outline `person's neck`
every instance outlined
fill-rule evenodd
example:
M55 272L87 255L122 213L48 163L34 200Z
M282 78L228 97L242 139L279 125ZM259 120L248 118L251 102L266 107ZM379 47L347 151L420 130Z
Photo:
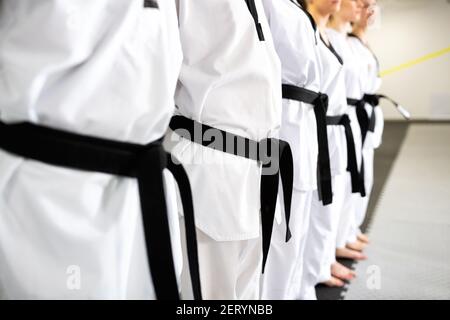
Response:
M309 13L311 14L315 21L319 30L321 33L322 34L325 32L330 15L331 14L324 14L320 12L317 8L313 6L309 6L308 9Z
M356 26L356 27L353 28L352 33L358 37L363 43L367 43L367 29L365 28Z
M349 29L350 23L350 22L343 20L340 16L336 15L328 22L328 27L333 29L342 34L346 34Z

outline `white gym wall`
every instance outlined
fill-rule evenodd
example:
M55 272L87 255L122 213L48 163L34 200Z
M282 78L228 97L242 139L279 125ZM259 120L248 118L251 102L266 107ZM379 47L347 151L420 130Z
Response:
M371 30L370 35L371 46L378 56L381 66L381 71L385 71L403 64L450 47L450 0L378 0L381 13L380 17ZM383 85L380 91L389 95L411 111L414 120L450 120L450 51L445 54L383 77ZM401 117L392 106L383 101L382 106L387 119L401 119Z

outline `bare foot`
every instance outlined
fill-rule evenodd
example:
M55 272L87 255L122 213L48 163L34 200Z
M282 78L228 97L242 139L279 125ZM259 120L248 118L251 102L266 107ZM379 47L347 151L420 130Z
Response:
M370 242L368 236L366 234L360 233L359 235L358 233L357 239L360 241L368 244Z
M347 243L346 248L357 251L361 252L368 244L364 242L358 240L356 241L351 243Z
M342 287L346 284L343 281L337 278L333 277L331 277L331 279L325 282L323 282L323 284L329 287Z
M337 248L336 251L336 257L340 258L344 258L354 260L364 260L368 257L361 252L353 250L346 248Z
M337 262L336 262L331 265L331 274L333 277L338 278L342 280L352 280L356 275L356 273L352 270L341 264Z

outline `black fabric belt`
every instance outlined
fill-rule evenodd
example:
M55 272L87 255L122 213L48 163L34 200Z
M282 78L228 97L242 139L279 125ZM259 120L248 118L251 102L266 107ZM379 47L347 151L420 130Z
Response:
M196 233L190 184L186 173L183 168L172 160L171 155L165 152L162 146L162 139L143 145L121 142L86 136L27 123L7 124L0 122L0 148L15 155L57 166L86 171L97 172L137 179L138 183L147 256L157 299L166 300L179 300L179 292L173 259L163 181L163 168L169 169L178 183L185 216L186 239L191 277L195 299L201 299Z
M372 108L372 112L369 118L368 128L367 131L372 132L374 132L376 123L376 114L374 108L378 107L380 99L384 96L383 95L373 94L365 94L362 100L366 103L370 105Z
M375 108L379 106L380 99L385 99L391 102L399 111L402 115L406 117L404 113L400 109L400 107L397 102L396 102L387 96L382 94L364 94L363 99L357 99L347 98L347 104L356 108L356 113L359 125L361 130L362 142L362 149L365 143L368 132L374 132L377 120L376 115ZM361 168L359 173L360 179L361 192L361 196L366 197L365 182L365 171L364 156L361 159ZM366 103L372 107L370 116L367 112L366 107L365 109Z
M364 94L363 99L357 99L347 98L347 104L355 107L357 117L359 125L361 130L362 142L362 149L365 143L368 132L374 132L376 123L376 113L374 109L379 106L380 99L384 98L389 100L393 102L397 107L398 105L396 102L384 95L378 94ZM359 173L361 189L361 196L366 197L365 182L365 169L364 156L361 159L361 167ZM369 105L372 107L372 111L369 115L365 107L367 103Z
M317 170L319 199L321 199L324 205L332 203L332 187L330 163L327 128L326 114L328 106L328 96L322 93L318 93L307 89L291 85L283 84L282 89L283 98L286 99L300 101L314 106L314 110L317 130L318 148L318 165Z
M347 148L347 171L349 171L351 176L352 193L361 193L361 188L359 178L359 174L357 164L356 152L355 148L354 139L348 115L344 114L345 115L333 116L327 116L327 125L340 125L344 127L345 131L346 140Z
M410 120L411 116L407 110L400 106L400 104L393 99L383 94L365 94L364 96L364 100L373 107L375 108L376 107L380 104L380 100L383 99L389 101L406 120ZM372 127L375 128L375 125Z
M261 41L265 41L264 34L262 28L262 27L259 21L257 9L254 0L245 0L245 1L252 16L253 17L257 32L259 40Z
M172 117L170 124L170 128L180 136L193 142L209 148L245 158L254 160L262 163L262 171L260 191L261 216L262 228L263 256L262 272L264 272L270 245L275 214L279 183L280 176L281 177L284 199L286 226L286 243L291 237L289 225L293 185L293 163L292 152L288 143L282 140L274 139L265 139L259 142L206 125L185 117L179 115ZM278 149L278 158L274 159L274 151ZM271 172L273 164L276 166L275 172Z
M358 121L360 121L360 116L364 127L361 127L362 132L363 136L363 142L366 138L367 132L375 132L375 125L377 121L376 114L374 109L380 104L380 99L385 99L392 103L398 110L402 116L408 119L397 102L396 102L387 96L383 94L370 94L366 93L361 100L353 99L347 99L347 104L357 107L357 111ZM361 108L362 105L363 107L366 103L372 107L372 112L369 116L365 110L365 108ZM361 111L358 116L358 109L364 110L365 114Z
M347 98L347 104L356 108L355 110L361 131L363 145L366 138L368 131L373 131L374 130L370 130L370 123L374 113L373 114L373 111L371 116L369 116L365 108L366 103L368 103L365 98L359 100L357 99Z
M159 9L159 6L157 0L144 0L144 7L147 8L152 8Z
M347 104L355 107L358 121L361 130L362 140L362 148L364 146L368 132L374 132L376 123L376 114L374 109L378 106L381 98L391 99L383 95L375 94L364 94L362 99L357 99L347 98ZM365 183L365 170L364 157L362 157L361 167L359 175L360 175L361 189L361 194L363 197L366 196ZM366 107L365 109L366 104L370 105L372 108L370 115L367 112Z
M358 122L361 132L361 149L363 148L370 126L371 119L375 120L375 114L373 111L371 116L369 117L365 108L366 102L364 98L359 100L357 99L347 98L347 104L355 107L356 114ZM360 191L361 196L364 197L366 196L365 183L365 168L364 157L361 157L361 166L359 172L359 178L361 190Z

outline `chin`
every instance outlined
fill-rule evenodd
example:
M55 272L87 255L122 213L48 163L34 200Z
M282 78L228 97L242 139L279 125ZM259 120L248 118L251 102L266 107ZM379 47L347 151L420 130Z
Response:
M355 22L360 20L361 16L362 15L358 14L352 17L354 18L349 21L354 22Z

